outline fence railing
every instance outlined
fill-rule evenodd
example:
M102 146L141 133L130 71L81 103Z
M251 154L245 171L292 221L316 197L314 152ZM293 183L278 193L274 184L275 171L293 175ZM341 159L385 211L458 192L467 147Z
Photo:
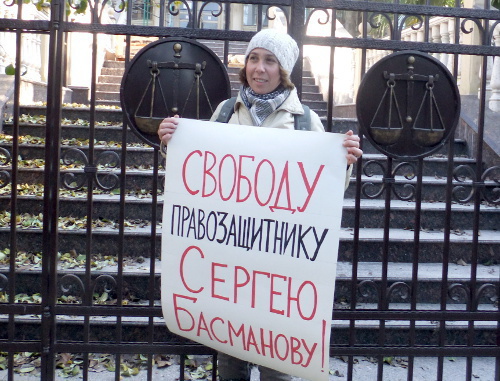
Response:
M407 379L418 379L421 361L434 357L437 369L425 376L437 380L449 379L447 358L464 358L464 379L471 381L476 357L488 358L487 379L497 379L500 372L499 342L498 207L499 166L485 159L490 153L486 125L495 127L492 135L498 136L496 118L486 119L486 79L491 86L490 105L495 93L500 53L498 34L500 14L497 10L435 7L383 2L331 0L282 0L265 4L263 0L250 0L258 9L256 26L240 28L236 21L247 4L240 0L211 2L181 2L194 5L186 27L169 23L168 0L160 0L158 26L134 25L131 7L113 2L127 12L89 8L99 1L88 0L87 14L66 18L69 0L52 0L50 21L28 14L22 21L14 2L25 9L34 7L20 0L1 2L0 34L6 46L2 61L32 64L21 82L14 79L15 97L26 76L38 70L42 81L47 81L47 106L25 107L19 97L12 102L12 117L4 120L4 132L12 137L0 146L1 249L9 249L8 263L0 258L0 352L7 352L8 380L15 380L15 357L19 351L41 354L40 379L55 380L57 358L68 353L81 359L83 378L88 380L94 353L113 356L115 379L121 379L121 365L127 365L128 355L140 355L150 380L155 378L154 360L157 354L181 355L177 378L183 379L186 354L214 354L213 350L174 335L164 325L159 299L163 165L158 150L144 145L132 132L120 111L97 101L108 101L103 94L119 94L121 83L100 82L102 48L113 39L125 41L124 62L113 62L106 75L116 80L133 57L132 47L137 35L144 40L181 37L203 41L218 40L225 64L232 49L251 39L251 30L265 28L260 10L271 5L282 9L284 17L269 24L281 23L297 41L305 60L297 62L292 78L304 100L320 113L327 131L340 132L359 129L359 123L348 115L354 107L336 108L339 86L357 92L357 84L368 68L388 52L410 48L433 54L447 62L464 93L474 100L470 108L477 117L477 131L464 124L468 137L455 136L435 155L415 160L386 157L360 133L365 153L358 162L345 197L332 327L335 331L329 353L346 361L346 378L353 381L359 356L374 356L377 374L365 379L384 380L386 358L407 358ZM393 39L373 38L357 33L359 23L367 25L367 15L384 11L388 23L408 14L423 18L423 27L397 31ZM88 107L63 107L63 87L90 83ZM218 30L205 29L198 23L204 4L220 6ZM322 72L323 101L303 69ZM464 19L477 31L487 29L487 19L494 22L483 40L460 24ZM34 253L27 269L22 252ZM22 292L29 296L30 305L16 297ZM478 70L488 60L490 71ZM32 119L23 117L42 114L46 117ZM317 57L322 65L307 61ZM86 2L77 0L71 6L79 6ZM444 97L443 109L451 103ZM341 77L331 76L340 68Z
M471 20L457 27L455 18L445 17L429 17L428 42L439 44L467 44L478 38L476 26ZM47 69L41 65L45 60L41 58L46 54L48 47L48 40L46 36L38 34L26 34L21 35L21 69L24 74L23 78L27 80L45 82ZM85 86L91 83L91 72L87 69L91 65L72 65L72 63L82 63L82 44L86 44L91 48L91 37L81 34L73 38L69 43L70 52L68 62L68 72L67 85ZM457 56L457 82L462 94L472 94L477 93L481 74L481 57L469 57ZM487 104L492 111L500 112L500 58L488 57L487 82L487 91L486 96ZM15 66L17 40L12 32L0 32L0 73L4 73L9 64ZM411 42L426 42L425 29L420 22L401 30L401 40ZM355 71L353 67L343 67L341 81L348 81L345 77L347 71L351 85L344 95L336 97L336 104L352 101L352 92L359 84L360 78L355 78ZM119 39L114 39L110 36L104 36L98 40L100 60L102 64L105 51L123 51L123 41ZM315 46L312 52L304 54L311 62L311 67L318 83L329 73L323 73L321 54L317 54ZM48 20L49 15L45 9L40 11L32 4L28 4L23 7L23 18L29 20ZM367 70L379 60L392 52L388 50L367 49L366 54L366 64ZM438 59L453 73L455 60L452 54L446 53L434 53L433 56ZM13 19L17 17L17 6L7 6L0 2L0 18ZM272 27L287 28L282 24L286 21L281 9L275 8L270 13L274 18L271 22ZM108 12L102 12L106 17L105 23L119 23L120 17L113 17L111 7ZM500 46L500 28L494 28L491 44L495 46ZM86 22L81 19L89 17L85 15L81 15L77 22ZM353 49L353 56L359 55L359 51ZM354 67L359 58L354 58L352 62ZM316 28L322 24L315 22ZM489 25L494 26L493 20ZM117 16L125 16L121 13ZM387 37L383 40L391 39Z

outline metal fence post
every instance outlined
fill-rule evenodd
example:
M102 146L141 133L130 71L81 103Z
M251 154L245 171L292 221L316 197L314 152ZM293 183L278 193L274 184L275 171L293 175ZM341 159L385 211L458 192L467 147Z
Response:
M303 96L302 95L302 81L303 59L303 37L305 33L305 0L295 0L297 1L292 1L290 22L289 29L289 34L294 38L298 45L299 49L299 56L296 64L291 76L292 81L296 86L299 97Z
M42 275L41 281L42 285L42 345L41 380L53 380L55 376L55 355L54 350L56 321L54 311L56 301L57 275L58 233L59 198L59 172L61 125L62 86L63 42L64 35L61 25L64 13L64 3L59 0L53 0L51 8L51 24L49 52L49 65L47 93L47 119L45 154L44 195Z

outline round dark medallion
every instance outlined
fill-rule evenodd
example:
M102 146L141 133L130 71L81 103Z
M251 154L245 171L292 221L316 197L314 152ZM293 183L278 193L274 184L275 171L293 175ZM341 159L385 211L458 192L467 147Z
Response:
M126 70L122 80L120 91L121 106L134 133L148 144L158 148L160 143L157 134L157 130L160 123L165 117L177 115L187 118L208 120L211 116L220 102L230 97L230 84L227 72L222 62L216 54L206 46L196 41L185 38L177 37L162 39L149 44L137 53Z
M364 134L377 149L388 156L397 159L410 160L427 156L440 149L452 137L460 116L460 97L456 81L446 67L439 61L428 54L417 51L400 51L385 57L373 65L366 73L360 85L356 101L357 117Z

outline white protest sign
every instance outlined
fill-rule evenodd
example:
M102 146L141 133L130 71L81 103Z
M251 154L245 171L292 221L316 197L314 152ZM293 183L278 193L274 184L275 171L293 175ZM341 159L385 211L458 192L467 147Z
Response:
M177 130L169 144L167 154L162 237L162 308L168 328L175 333L236 357L309 380L327 380L329 368L329 343L340 225L346 170L346 152L342 145L344 135L235 125L180 119Z

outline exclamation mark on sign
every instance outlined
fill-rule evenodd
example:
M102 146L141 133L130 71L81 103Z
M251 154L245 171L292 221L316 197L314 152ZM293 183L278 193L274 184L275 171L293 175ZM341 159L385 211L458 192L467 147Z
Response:
M324 320L322 320L322 360L322 372L326 371L325 370L325 352L326 344L328 343L325 343L326 329L326 321Z

